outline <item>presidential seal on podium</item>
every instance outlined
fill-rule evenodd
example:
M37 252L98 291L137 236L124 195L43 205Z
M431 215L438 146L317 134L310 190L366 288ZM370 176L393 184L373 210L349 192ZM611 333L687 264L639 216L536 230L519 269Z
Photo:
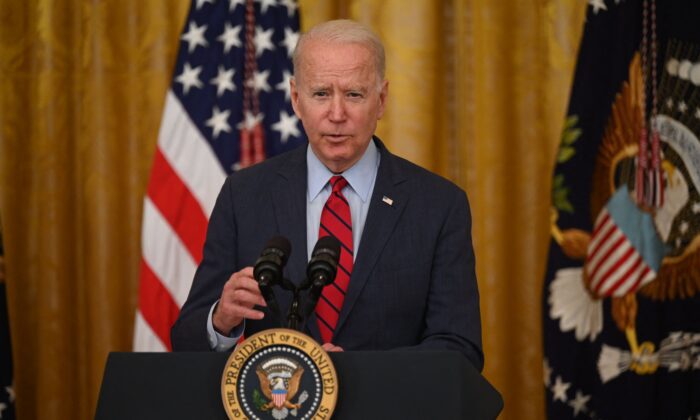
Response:
M338 390L338 381L336 371L329 356L317 342L307 335L294 330L281 328L262 331L250 337L238 345L229 357L222 376L221 389L223 404L229 419L272 419L276 420L289 419L309 420L314 419L330 419L336 405Z
M285 324L273 289L276 285L293 294L292 301L286 316L286 328L269 329L256 333L238 345L229 357L221 381L221 392L225 411L230 419L283 419L316 420L330 419L336 405L338 390L337 374L329 356L315 340L299 331L313 312L324 287L332 283L337 271L341 245L337 238L329 236L319 239L312 253L307 269L307 278L297 284L284 277L282 272L291 251L291 245L286 238L278 236L268 241L255 264L254 275L271 317L280 319L280 324ZM302 292L306 292L306 302L302 305Z

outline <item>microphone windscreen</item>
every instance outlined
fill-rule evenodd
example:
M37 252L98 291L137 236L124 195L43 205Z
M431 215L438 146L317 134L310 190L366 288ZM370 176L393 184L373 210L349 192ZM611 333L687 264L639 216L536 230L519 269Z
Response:
M312 256L316 256L320 253L328 253L332 254L332 258L337 262L339 260L341 244L337 238L333 236L326 236L319 239L316 244L312 253Z
M290 241L286 238L282 236L276 236L268 240L264 248L265 251L273 249L279 250L281 255L282 263L283 267L286 263L291 251L291 245Z

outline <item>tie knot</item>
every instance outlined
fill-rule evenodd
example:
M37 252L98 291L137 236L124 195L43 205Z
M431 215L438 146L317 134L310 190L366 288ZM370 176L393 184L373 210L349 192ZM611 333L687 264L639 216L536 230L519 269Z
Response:
M340 193L344 187L348 184L348 182L344 177L337 175L338 176L333 176L329 181L332 187L332 191L335 192Z

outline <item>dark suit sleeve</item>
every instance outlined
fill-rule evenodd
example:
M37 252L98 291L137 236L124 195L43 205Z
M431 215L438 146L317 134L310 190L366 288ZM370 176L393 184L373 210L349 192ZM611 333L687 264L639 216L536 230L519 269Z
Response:
M456 191L439 234L432 263L430 286L425 316L425 328L418 348L429 349L450 349L462 352L480 372L484 362L482 349L479 295L475 271L475 260L471 237L471 216L467 196L460 188Z
M230 176L225 182L220 192L209 221L206 240L204 247L203 258L196 272L190 292L186 301L181 310L178 318L171 330L171 340L174 351L203 351L210 350L207 334L206 324L209 311L214 302L218 300L224 285L232 273L237 270L236 251L236 226L233 208L231 181Z

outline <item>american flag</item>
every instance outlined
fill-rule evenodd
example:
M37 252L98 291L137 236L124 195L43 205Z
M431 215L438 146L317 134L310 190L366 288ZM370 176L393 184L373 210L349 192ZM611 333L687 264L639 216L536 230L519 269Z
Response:
M178 57L171 86L167 94L150 180L144 202L139 302L135 323L134 351L165 351L171 349L169 332L189 291L196 268L201 259L207 223L218 193L227 174L271 156L291 149L306 141L302 128L291 107L289 81L292 75L291 57L299 35L299 15L296 0L194 0L182 32Z

